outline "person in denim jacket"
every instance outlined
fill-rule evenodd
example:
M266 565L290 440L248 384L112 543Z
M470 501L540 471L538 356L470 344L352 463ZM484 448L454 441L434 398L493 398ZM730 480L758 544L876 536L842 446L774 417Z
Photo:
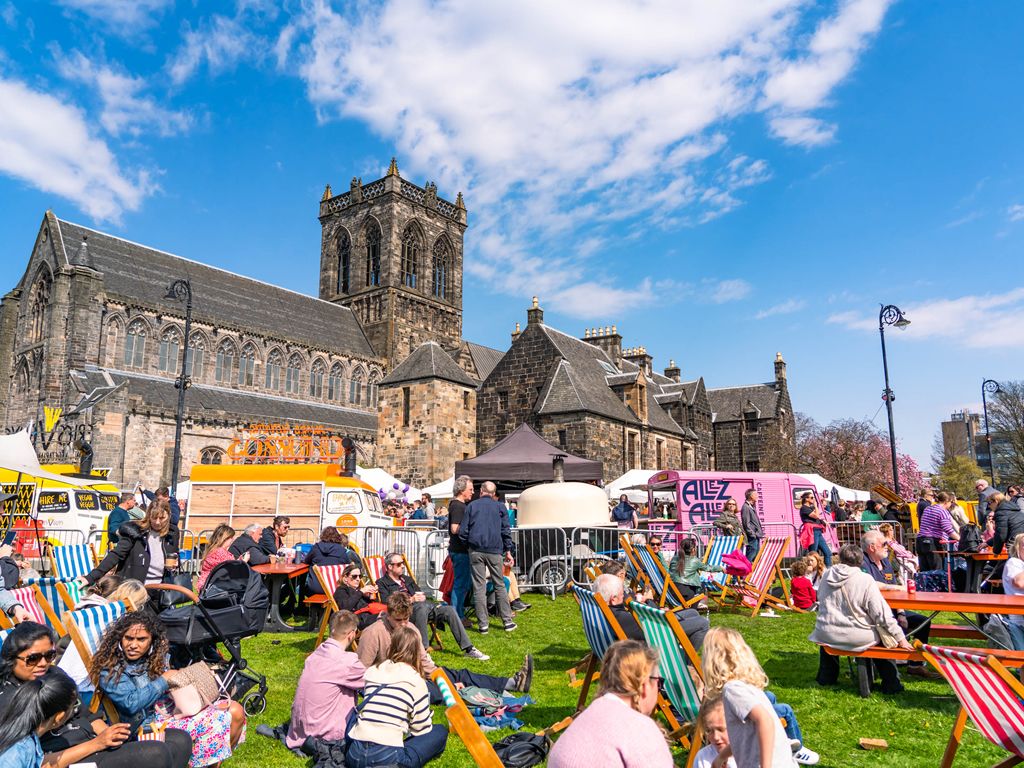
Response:
M10 704L0 714L0 764L6 768L40 768L43 763L44 755L39 736L59 726L71 716L77 699L77 689L69 677L58 669L50 669L43 675L18 687L11 697Z

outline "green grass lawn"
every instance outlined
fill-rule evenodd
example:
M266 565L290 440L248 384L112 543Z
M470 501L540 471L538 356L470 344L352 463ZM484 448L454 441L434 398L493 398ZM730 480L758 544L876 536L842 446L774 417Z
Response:
M828 690L814 684L818 649L806 640L814 624L813 614L751 619L747 615L712 613L712 625L730 626L742 632L757 654L780 701L788 702L796 711L807 745L822 755L821 765L836 768L852 766L934 767L939 764L958 706L946 681L905 680L907 692L893 698L876 693L869 699L861 699L845 666L840 686ZM472 639L492 659L487 662L469 662L453 650L450 634L446 638L446 650L434 653L437 663L452 667L464 666L491 674L510 674L518 668L526 651L534 654L536 669L531 695L538 701L520 715L528 729L539 730L572 713L579 690L568 687L565 671L585 653L586 645L576 604L569 595L553 600L535 594L526 596L535 607L518 618L519 629L509 636L497 630L484 637L471 632ZM313 647L313 634L297 633L293 635L264 634L245 642L245 653L253 668L267 676L270 689L267 712L250 721L249 736L229 764L237 767L304 766L310 762L293 757L283 746L254 733L258 723L278 724L287 719L295 687L304 659ZM954 766L958 768L992 765L1005 756L969 726ZM470 766L473 761L453 734L444 755L431 766ZM863 751L856 746L861 737L884 738L890 743L887 751ZM437 707L434 721L443 722L443 712ZM677 764L685 763L685 754L678 753ZM490 734L495 741L508 732Z

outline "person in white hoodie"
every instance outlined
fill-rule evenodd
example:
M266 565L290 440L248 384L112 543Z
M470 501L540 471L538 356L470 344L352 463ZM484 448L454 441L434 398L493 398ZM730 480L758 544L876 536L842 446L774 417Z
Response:
M813 643L849 651L861 651L881 643L878 627L882 626L898 640L900 649L912 649L881 593L879 586L871 576L861 570L863 552L858 545L846 545L839 552L839 563L827 569L818 587L818 611L815 628L809 638ZM883 660L872 660L882 680L881 691L887 694L901 693L904 689L894 664ZM825 652L824 648L819 648L818 685L832 685L838 682L840 667L838 658Z

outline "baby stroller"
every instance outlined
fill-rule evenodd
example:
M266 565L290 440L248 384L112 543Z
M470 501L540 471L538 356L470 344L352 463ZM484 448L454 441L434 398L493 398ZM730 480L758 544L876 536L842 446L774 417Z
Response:
M257 635L263 630L269 607L269 594L260 577L245 562L233 560L222 563L212 570L199 596L180 587L169 588L189 594L194 604L166 609L159 614L166 628L171 649L173 666L180 667L200 661L208 661L215 671L222 693L241 703L247 714L256 715L265 711L267 690L266 677L252 672L241 653L241 639ZM223 645L228 655L226 659L218 652L217 643Z

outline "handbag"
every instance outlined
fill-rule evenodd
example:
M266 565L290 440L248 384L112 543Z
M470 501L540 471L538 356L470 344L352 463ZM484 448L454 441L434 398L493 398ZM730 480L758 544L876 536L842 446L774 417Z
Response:
M506 768L528 768L540 764L547 758L551 745L551 741L547 736L531 733L514 733L502 739L494 744L494 750L502 764Z
M209 666L203 662L199 662L175 671L175 687L171 689L170 693L175 705L175 713L188 717L194 716L220 698L221 690L217 678Z
M161 610L189 601L188 597L179 592L171 590L153 590L159 592L159 605ZM191 591L193 588L192 574L181 572L176 572L164 577L162 583L180 586Z
M899 646L900 641L883 623L872 624L865 613L860 616L854 616L865 625L874 629L878 635L880 644L886 648L894 648ZM854 614L854 603L849 597L844 583L841 589L844 599L851 613Z

